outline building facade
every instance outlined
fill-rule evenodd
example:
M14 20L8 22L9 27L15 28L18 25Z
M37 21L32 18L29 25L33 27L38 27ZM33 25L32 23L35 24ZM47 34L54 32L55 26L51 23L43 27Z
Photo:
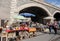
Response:
M0 0L0 27L1 25L1 20L10 20L9 24L10 24L14 21L13 16L17 14L24 13L24 12L31 13L35 14L37 17L38 18L44 19L42 18L49 16L54 17L58 19L59 19L59 18L60 16L58 15L60 15L60 8L57 7L48 3L45 3L44 0ZM59 16L59 17L56 17L58 16Z

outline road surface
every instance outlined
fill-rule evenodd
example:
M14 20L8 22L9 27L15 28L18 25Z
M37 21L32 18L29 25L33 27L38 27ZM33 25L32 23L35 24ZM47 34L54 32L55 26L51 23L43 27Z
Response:
M53 40L54 41L56 39L56 41L60 41L60 38L58 39L57 39L60 35L58 34L54 35L56 34L50 34L38 32L38 36L26 39L22 40L23 41L52 41ZM60 34L60 31L59 32Z

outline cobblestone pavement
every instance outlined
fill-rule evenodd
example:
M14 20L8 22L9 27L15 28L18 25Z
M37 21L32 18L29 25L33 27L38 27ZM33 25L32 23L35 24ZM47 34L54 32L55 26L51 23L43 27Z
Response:
M57 38L52 40L53 41L60 41L60 37Z
M34 37L22 40L23 41L60 41L60 38L57 37L60 37L60 34L59 36L60 33L57 34L55 35L56 34L51 34L38 32L37 31L38 35L37 37ZM59 30L58 32L60 32ZM52 30L52 32L53 32L53 31Z
M54 37L54 39L60 36L58 35L54 35L50 34L52 35L46 34L39 36L27 39L21 41L51 41Z

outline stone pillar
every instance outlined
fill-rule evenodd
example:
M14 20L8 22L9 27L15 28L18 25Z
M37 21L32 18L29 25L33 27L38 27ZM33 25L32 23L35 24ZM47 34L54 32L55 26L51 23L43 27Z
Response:
M15 12L17 4L17 0L12 0L11 2L11 6L10 15L10 19L8 25L11 25L12 24L14 20L13 16L17 14L13 13Z
M51 18L52 16L51 22L53 23L55 19L52 15Z

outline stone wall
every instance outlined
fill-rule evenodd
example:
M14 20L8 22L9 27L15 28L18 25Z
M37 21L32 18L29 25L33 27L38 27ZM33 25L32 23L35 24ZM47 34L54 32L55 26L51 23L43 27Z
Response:
M9 19L10 13L10 7L11 3L10 5L11 1L12 0L0 0L0 22L2 18L3 19ZM1 26L1 21L0 24Z

